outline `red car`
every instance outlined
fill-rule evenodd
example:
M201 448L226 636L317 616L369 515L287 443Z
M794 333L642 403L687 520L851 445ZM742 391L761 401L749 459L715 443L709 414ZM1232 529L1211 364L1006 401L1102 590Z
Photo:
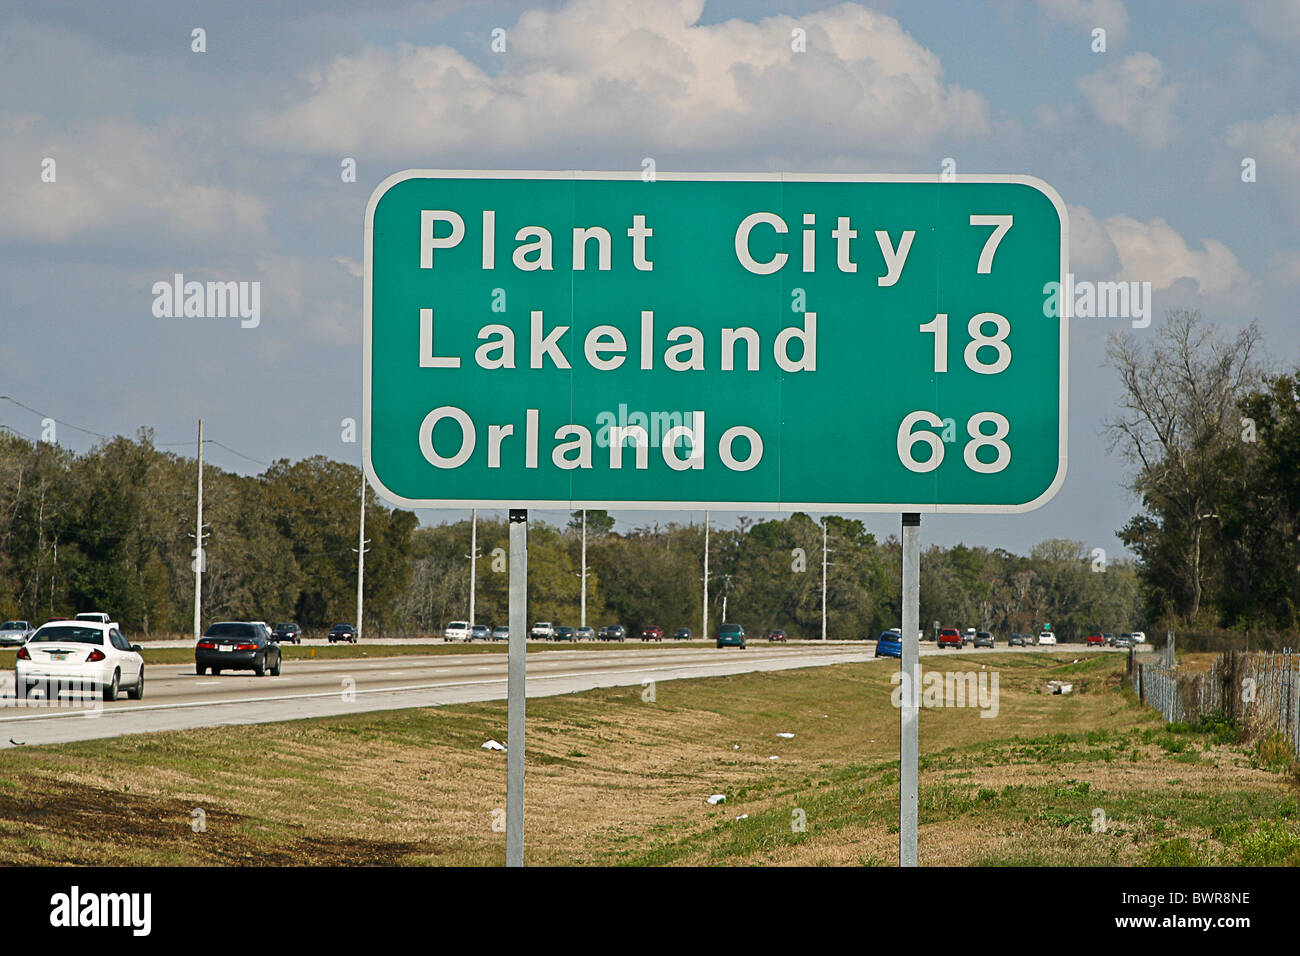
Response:
M1086 646L1105 646L1106 640L1103 634L1099 633L1092 633L1086 636Z
M664 641L664 632L663 628L657 625L649 625L641 629L641 640L646 641L654 640L659 641Z
M768 632L768 638L769 642L788 642L788 637L785 631L781 629L773 629Z
M955 628L944 628L940 630L938 638L938 648L950 647L964 648L964 638L960 631Z

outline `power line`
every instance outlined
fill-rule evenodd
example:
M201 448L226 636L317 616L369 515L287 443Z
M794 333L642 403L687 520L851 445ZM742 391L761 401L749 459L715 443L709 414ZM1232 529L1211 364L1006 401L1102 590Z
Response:
M7 395L0 395L0 400L7 401L44 419L48 419L68 428L103 439L111 439L118 436L110 435L74 424L47 414ZM216 445L246 460L269 467L269 463L243 453L219 441L205 438L205 443ZM191 440L164 443L155 441L150 444L158 448L169 447L192 446L195 442ZM1 426L20 435L30 441L35 440L7 426Z

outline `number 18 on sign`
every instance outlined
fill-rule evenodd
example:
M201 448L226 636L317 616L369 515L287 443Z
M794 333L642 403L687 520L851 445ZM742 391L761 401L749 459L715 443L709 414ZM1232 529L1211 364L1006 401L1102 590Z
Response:
M387 499L404 506L946 512L1020 512L1042 505L1061 487L1066 471L1067 321L1055 306L1068 266L1066 209L1052 187L1026 176L969 177L754 174L661 174L651 183L634 173L407 171L382 182L369 202L365 231L364 446L368 479Z

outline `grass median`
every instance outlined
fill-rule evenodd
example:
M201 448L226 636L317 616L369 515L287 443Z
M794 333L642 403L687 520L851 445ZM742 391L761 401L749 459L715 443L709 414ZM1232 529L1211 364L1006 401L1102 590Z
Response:
M480 748L488 738L506 742L504 701L249 726L232 726L0 752L0 862L64 864L501 864L505 755ZM896 860L898 713L890 701L892 660L607 689L529 701L527 858L531 864L888 865ZM1300 864L1300 792L1284 760L1267 763L1226 734L1167 727L1126 690L1121 656L964 653L923 661L929 668L999 675L997 717L982 718L977 708L926 708L921 716L920 862L924 864ZM1045 685L1053 677L1073 683L1073 694L1051 695Z

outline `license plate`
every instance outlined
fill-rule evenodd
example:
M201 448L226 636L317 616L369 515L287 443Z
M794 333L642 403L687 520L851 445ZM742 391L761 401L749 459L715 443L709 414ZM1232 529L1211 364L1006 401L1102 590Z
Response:
M61 661L66 660L68 656L68 652L51 652L49 656L55 660Z
M233 646L228 645L218 646L218 650L224 652L230 652L234 650Z

